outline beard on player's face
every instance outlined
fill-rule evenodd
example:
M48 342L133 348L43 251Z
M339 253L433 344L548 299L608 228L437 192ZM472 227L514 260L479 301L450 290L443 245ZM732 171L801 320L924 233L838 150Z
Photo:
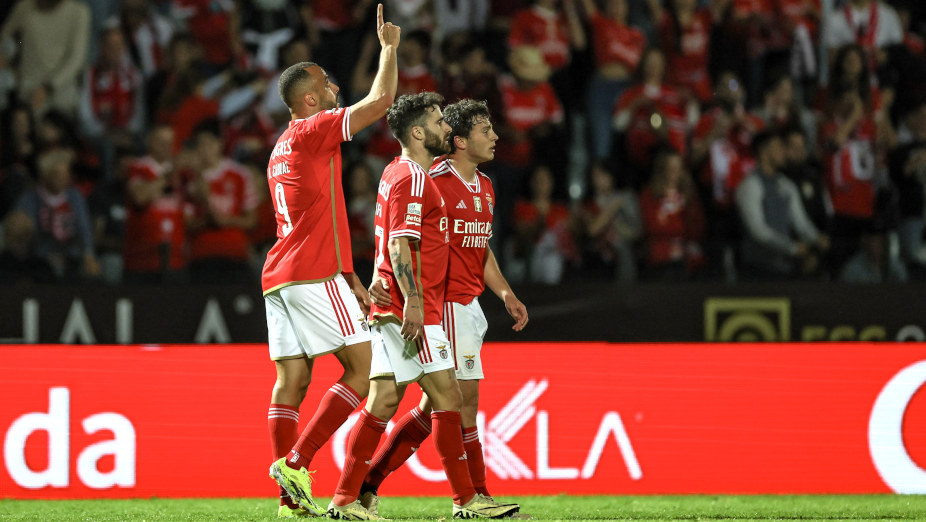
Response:
M327 96L322 99L320 105L323 110L329 110L338 108L339 104L338 103L337 95L332 96Z
M424 142L424 146L428 153L436 157L450 152L449 135L440 134L431 132L427 127L424 127L425 138Z

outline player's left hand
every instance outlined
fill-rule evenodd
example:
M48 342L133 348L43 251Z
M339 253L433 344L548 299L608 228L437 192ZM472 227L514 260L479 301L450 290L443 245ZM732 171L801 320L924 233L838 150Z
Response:
M508 294L505 299L505 307L509 314L515 321L515 324L511 327L515 331L521 331L525 327L529 320L528 313L524 304L512 294Z
M369 288L369 292L372 302L378 306L384 308L389 308L392 304L392 300L387 280L379 278L378 272L374 277L372 282Z

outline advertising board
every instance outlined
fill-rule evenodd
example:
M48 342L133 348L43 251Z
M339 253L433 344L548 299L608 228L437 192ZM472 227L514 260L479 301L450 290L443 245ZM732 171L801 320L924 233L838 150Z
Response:
M488 343L483 350L487 379L481 384L480 427L493 494L851 493L926 492L926 347L918 344L748 344ZM240 345L165 345L99 346L23 345L0 346L0 434L3 438L0 498L220 497L274 496L276 490L266 471L272 461L266 420L270 393L275 376L265 344ZM439 496L450 494L432 443L428 443L380 489L383 495L414 494ZM317 495L330 495L336 483L346 441L347 425L315 457ZM320 397L341 372L333 356L319 359L300 420L304 427ZM400 412L416 404L420 391L412 384ZM214 467L220 480L202 478L202 468Z

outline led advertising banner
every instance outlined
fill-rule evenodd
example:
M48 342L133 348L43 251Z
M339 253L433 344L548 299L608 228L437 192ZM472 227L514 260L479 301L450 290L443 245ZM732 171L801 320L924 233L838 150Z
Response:
M495 494L849 493L926 493L926 347L918 344L721 344L489 343L483 349L486 380L482 382L479 421L490 490ZM80 346L18 345L0 347L0 435L3 439L0 498L273 497L277 490L266 472L272 460L266 418L275 375L265 345L249 345ZM382 495L450 495L432 442L425 442L417 454L379 489ZM315 492L322 497L333 492L344 455L348 426L344 426L315 457ZM320 358L299 421L304 426L322 395L341 373L334 356ZM421 396L417 386L411 385L399 413L409 410ZM201 471L208 468L217 472L206 478Z
M926 291L926 284L866 285L786 282L762 285L719 285L712 283L624 285L572 284L552 288L541 285L515 288L520 300L526 304L531 316L530 327L516 333L511 328L512 321L503 303L489 292L479 300L489 324L486 339L497 342L650 342L671 343L705 342L926 342L926 321L917 305ZM267 340L266 310L258 287L246 285L194 286L163 286L151 287L44 286L5 288L0 307L0 344L200 344L263 343Z

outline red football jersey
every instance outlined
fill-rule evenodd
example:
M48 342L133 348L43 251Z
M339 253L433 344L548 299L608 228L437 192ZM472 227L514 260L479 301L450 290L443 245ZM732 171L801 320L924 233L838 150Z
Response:
M224 0L175 0L174 13L185 19L188 30L196 39L203 51L204 58L212 64L225 64L231 60L232 56L230 42L231 13L235 10L235 2Z
M561 123L564 118L564 112L562 106L549 82L538 83L525 90L519 89L515 80L510 76L503 76L500 81L505 113L505 121L512 127L526 134L534 127L544 123ZM497 154L498 160L509 165L523 167L531 164L531 140L526 137L519 141L512 141L506 142L506 146L498 149Z
M596 12L591 20L596 63L600 66L616 62L621 64L631 72L636 69L647 43L644 34L639 30Z
M685 257L687 242L698 241L703 237L705 222L703 211L697 198L687 198L676 190L671 190L659 198L649 186L643 189L640 198L641 213L644 227L648 264L657 265L677 261Z
M340 143L352 139L349 130L350 107L323 111L307 118L292 121L277 141L270 158L267 173L270 192L276 214L277 228L277 241L268 253L262 276L262 288L265 293L290 284L319 282L330 280L340 273L353 271L347 214L342 184L342 163Z
M648 98L652 103L640 105L632 116L630 125L626 131L626 146L631 160L637 165L648 164L650 148L659 141L660 137L651 125L653 113L660 114L664 124L668 126L668 141L681 154L685 155L688 128L685 112L686 99L672 87L665 84L657 86L638 84L625 91L618 100L614 112L616 114L633 104L638 98Z
M494 189L489 178L477 170L475 183L470 184L460 176L448 158L432 166L430 174L446 203L450 241L449 268L447 278L445 301L467 304L482 293L485 287L484 263L489 239L492 235L492 228L495 200Z
M310 4L312 9L313 17L313 21L320 29L328 31L335 31L347 28L354 24L353 11L357 3L355 0L345 0L334 2L327 0L311 0Z
M374 320L392 315L402 321L405 301L395 277L387 244L390 239L397 237L408 237L414 280L423 304L424 325L440 325L442 320L446 276L448 267L449 245L447 214L443 200L437 186L422 167L408 158L398 157L386 167L379 185L375 214L376 266L380 277L388 282L392 299L391 307L372 306L371 316Z
M874 215L877 162L875 153L876 125L870 118L863 118L852 133L838 149L831 150L823 157L826 181L836 215L863 219L870 218ZM823 141L831 141L842 123L842 120L831 120L824 123L821 130Z
M256 208L259 204L259 198L255 190L253 176L244 166L229 159L224 159L216 167L203 171L202 176L207 184L209 204L217 211L222 214L239 216ZM211 226L194 233L190 243L190 257L194 260L218 257L245 261L249 255L250 241L246 230L235 227L223 227Z
M712 16L706 8L696 11L690 23L678 31L672 17L668 12L665 13L659 27L659 37L660 47L666 52L667 80L674 85L691 90L702 101L708 101L712 96L711 84L708 72L708 65L712 24Z
M160 245L166 244L170 247L168 267L174 270L181 269L186 261L185 250L184 197L177 186L172 193L161 195L141 208L128 201L126 205L127 213L123 254L125 270L137 272L155 272L160 270ZM160 164L148 155L134 162L130 165L128 184L132 185L141 182L150 182L166 175L170 168L169 164Z
M570 41L566 18L559 11L552 11L536 6L532 8L522 10L515 14L511 21L508 44L510 48L527 45L538 47L541 51L547 64L555 70L559 69L569 63L571 54Z
M732 206L736 188L755 167L755 159L752 154L752 141L754 134L751 129L762 130L765 126L764 122L755 116L747 113L745 117L749 120L750 126L736 125L732 126L726 136L719 137L709 144L707 160L702 167L700 175L702 182L711 188L713 205L720 208L728 208ZM720 109L714 109L702 115L692 134L693 141L703 141L709 137L719 116Z

